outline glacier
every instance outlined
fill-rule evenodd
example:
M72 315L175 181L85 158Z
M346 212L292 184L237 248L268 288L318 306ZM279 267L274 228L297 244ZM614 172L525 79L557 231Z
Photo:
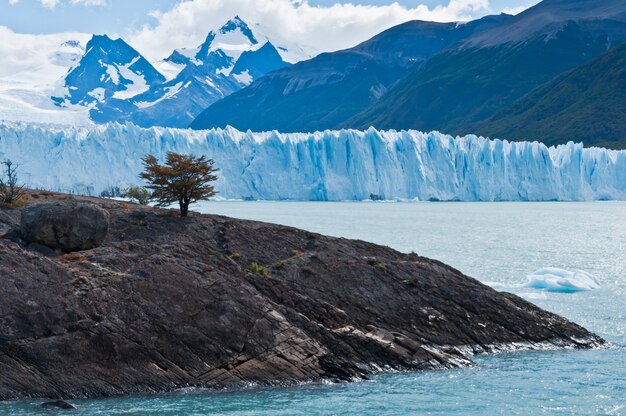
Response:
M454 137L437 132L357 130L326 131L312 133L242 132L232 128L198 131L157 127L142 128L130 123L72 127L18 122L0 122L0 160L9 159L21 165L21 178L29 187L78 194L97 195L112 187L123 188L141 183L138 175L142 169L142 157L150 152L160 158L168 151L210 156L221 170L216 187L222 199L300 200L362 200L371 199L437 201L547 201L626 200L626 151L586 148L579 142L549 148L539 142L511 142L474 136Z

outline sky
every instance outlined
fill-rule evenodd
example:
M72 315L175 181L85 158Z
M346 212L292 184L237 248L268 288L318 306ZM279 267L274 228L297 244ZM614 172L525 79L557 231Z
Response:
M267 0L0 0L0 26L7 27L0 42L10 42L7 33L44 34L72 32L107 34L113 37L122 37L150 59L159 59L168 55L174 48L198 46L211 29L218 28L234 15L239 15L250 24L259 23L270 33L316 51L330 51L350 47L392 26L414 19L438 21L464 21L503 12L516 14L539 0L396 0Z

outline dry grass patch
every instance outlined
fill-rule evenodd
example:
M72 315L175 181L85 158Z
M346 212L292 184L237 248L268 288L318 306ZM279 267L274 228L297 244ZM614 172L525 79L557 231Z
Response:
M388 270L387 266L380 262L374 259L370 259L368 262L368 264L378 270L385 272L385 273L389 271Z
M266 278L269 277L269 271L267 266L260 264L256 262L251 262L246 268L248 271L259 275Z

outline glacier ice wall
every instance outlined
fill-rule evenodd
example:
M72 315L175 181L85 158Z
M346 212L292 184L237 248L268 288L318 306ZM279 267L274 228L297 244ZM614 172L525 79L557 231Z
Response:
M469 136L456 138L436 132L424 133L413 131L330 131L305 134L293 134L241 132L231 128L201 131L159 128L144 129L131 124L112 124L89 127L70 127L6 122L0 124L0 159L9 158L22 165L22 177L28 186L58 191L98 195L101 191L113 186L124 187L140 183L141 159L147 152L160 156L169 151L209 155L222 171L217 187L221 197L230 199L307 200L363 200L375 194L387 199L491 201L498 200L571 200L626 199L626 152L586 147L575 143L549 148L537 142L512 142Z

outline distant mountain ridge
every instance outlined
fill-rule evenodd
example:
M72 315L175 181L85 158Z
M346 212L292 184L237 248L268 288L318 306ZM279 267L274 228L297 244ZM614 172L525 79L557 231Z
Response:
M490 16L462 25L449 26L414 22L393 28L352 49L324 55L263 77L246 88L210 106L190 126L197 129L230 125L243 130L309 131L342 128L358 128L437 130L456 135L516 130L515 136L533 140L533 130L526 131L523 123L500 130L489 128L490 119L535 89L544 86L557 76L586 64L626 39L626 2L621 0L546 0L515 16ZM302 74L321 74L342 66L350 54L361 57L361 71L339 71L315 83L302 78ZM570 139L575 141L584 137L586 145L594 145L599 138L569 130ZM385 38L397 38L400 32L407 37L397 48L385 42ZM405 70L390 70L392 63L404 56ZM422 55L404 52L417 45L423 48ZM614 124L606 117L599 120L586 120L595 124ZM545 139L557 131L550 128L537 137ZM412 25L420 25L420 30L407 30ZM385 56L382 60L370 59L377 54ZM550 143L563 143L564 135L560 139ZM447 39L443 33L456 33ZM383 65L368 67L373 62Z
M479 33L463 42L459 47L441 53L414 70L383 98L353 117L340 123L341 127L396 129L438 130L455 135L489 132L488 121L494 114L559 75L585 64L626 39L626 2L606 0L601 8L596 7L599 2L584 0L565 1L559 0L546 0L520 14L504 26ZM521 30L528 21L531 26L542 20L540 16L549 16L542 29ZM526 139L534 139L530 134L524 134L525 125L516 125L518 138L522 133ZM588 146L595 144L595 138L586 137ZM544 138L552 134L551 129L540 136ZM575 134L569 140L580 141ZM483 43L491 38L493 42ZM560 18L560 9L564 16Z
M113 40L106 36L95 36L89 41L84 55L63 80L63 95L51 98L59 107L82 106L89 108L91 119L99 123L113 121L130 121L142 126L186 127L207 106L250 84L254 80L270 72L290 65L270 40L258 41L264 38L256 34L240 17L236 16L216 31L209 32L203 44L194 49L177 49L161 63L163 67L168 66L169 79L122 39Z
M121 39L113 40L105 35L95 35L87 44L85 53L76 66L72 68L65 78L64 83L66 90L66 96L51 98L61 107L71 105L78 105L90 108L92 113L92 118L111 118L124 116L124 112L132 110L128 101L152 87L165 81L165 77L158 72L149 62L134 49Z
M393 27L354 47L301 61L305 49L277 37L270 39L271 29L245 23L238 15L219 28L209 32L203 42L195 48L178 48L162 61L150 62L123 40L80 34L47 40L41 49L11 33L33 61L8 60L5 68L0 68L0 119L87 125L114 121L131 122L143 127L157 126L202 129L232 125L241 130L295 132L356 128L436 130L455 135L477 134L506 139L542 140L549 145L582 140L586 144L626 149L624 92L619 45L626 41L626 0L545 0L515 16L502 14L464 23L409 22Z
M301 62L261 78L244 90L230 96L212 106L200 115L192 124L193 128L234 126L242 129L292 131L309 131L330 128L357 113L382 96L408 73L410 69L441 51L477 32L497 26L509 20L512 15L488 16L488 17L464 24L412 21L392 28L353 48L332 53L324 53L308 61Z
M616 22L623 22L626 18L626 12L625 3L621 0L544 0L538 4L524 11L515 17L509 25L495 28L483 32L474 36L467 41L467 45L476 46L491 46L514 43L524 42L535 37L545 35L549 38L561 30L568 24L573 21L585 26L588 30L596 35L606 33L606 23L611 21Z

